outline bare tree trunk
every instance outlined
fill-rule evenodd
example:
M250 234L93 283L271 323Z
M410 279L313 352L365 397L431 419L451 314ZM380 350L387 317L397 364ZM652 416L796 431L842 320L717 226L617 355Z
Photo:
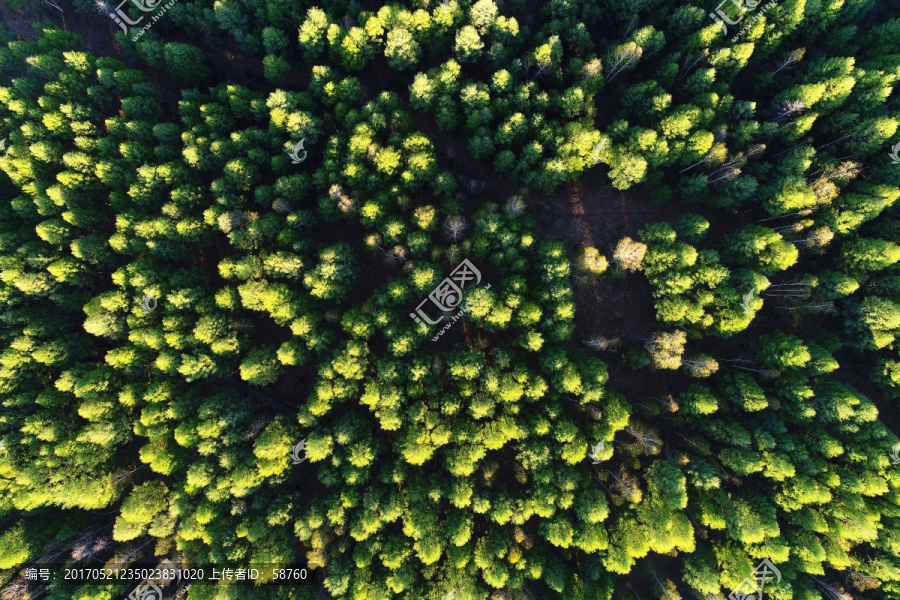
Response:
M709 49L704 49L693 62L688 67L687 63L690 58L691 57L687 57L679 75L676 81L680 81L687 76L690 71L703 59L709 55Z

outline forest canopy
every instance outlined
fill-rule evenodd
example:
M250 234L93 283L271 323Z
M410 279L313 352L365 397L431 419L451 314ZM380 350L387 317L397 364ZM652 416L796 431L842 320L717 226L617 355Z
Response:
M900 17L891 3L869 0L685 3L663 0L425 0L410 2L262 0L92 1L10 0L0 13L0 600L324 599L387 600L900 600ZM136 588L137 580L61 582L62 569L168 564L276 567L254 585L198 585L186 579ZM307 585L274 585L278 570L304 567ZM35 574L56 568L56 581Z

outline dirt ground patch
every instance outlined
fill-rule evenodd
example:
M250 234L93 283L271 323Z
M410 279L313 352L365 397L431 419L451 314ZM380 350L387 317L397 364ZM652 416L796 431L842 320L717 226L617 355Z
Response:
M543 238L562 242L569 256L583 246L594 246L610 260L617 242L626 235L638 240L638 231L648 224L661 221L673 222L688 210L685 206L672 202L662 205L652 203L638 192L617 190L611 186L603 168L598 166L552 195L536 195L529 198L530 211L538 221L538 231ZM637 272L588 282L573 281L574 299L576 304L575 331L571 343L583 347L583 341L596 337L619 340L616 351L605 351L598 354L609 366L611 387L630 397L658 393L658 385L649 386L646 375L633 370L623 362L621 351L638 345L651 334L656 321L651 285L643 274Z

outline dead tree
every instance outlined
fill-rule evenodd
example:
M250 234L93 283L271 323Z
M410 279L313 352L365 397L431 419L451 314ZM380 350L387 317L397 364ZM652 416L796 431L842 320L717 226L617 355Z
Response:
M852 596L843 592L836 587L812 575L808 575L815 583L816 585L829 600L853 600Z
M621 270L626 270L632 273L639 268L647 251L647 245L633 240L629 237L624 237L618 243L613 255L613 259Z
M709 55L709 49L704 48L691 63L692 56L690 54L686 57L676 81L680 81L688 75L695 66Z
M283 199L279 199L274 203L273 208L278 214L285 215L292 213L290 205L287 201Z
M811 182L813 178L820 173L824 174L815 181L830 180L838 178L846 180L853 179L859 174L860 170L859 164L851 160L840 163L837 167L831 166L820 169L809 176L807 180Z
M779 376L780 372L775 369L754 368L738 366L739 365L731 365L735 368L759 374L762 379L767 380L773 379Z
M730 168L721 169L716 172L718 174L712 179L709 178L714 176L712 175L707 176L706 185L714 185L724 181L730 181L736 178L741 173L741 169L728 167Z
M465 218L459 215L448 217L444 225L444 231L452 241L456 241L460 239L468 228Z
M682 359L682 366L687 370L689 374L695 377L706 377L718 371L719 366L717 361L708 355L697 355L697 356Z
M148 466L147 464L141 465L143 466L133 468L129 471L125 471L117 473L114 477L113 481L115 486L124 481L137 471L142 469Z
M408 256L407 247L400 245L396 245L386 252L386 261L392 265L405 263Z
M611 338L600 336L595 336L588 340L583 340L583 343L589 347L596 350L607 350L616 347L620 341L620 337Z
M602 60L595 58L584 65L582 69L582 75L583 81L588 81L599 75L602 71Z
M633 29L636 24L636 17L632 17L626 30L626 31L621 40L621 42L624 42L627 38L629 34Z
M771 285L760 293L763 295L783 298L798 299L804 299L810 296L812 289L812 284L808 281L803 281L799 282L778 284Z
M810 248L817 249L822 248L832 241L834 234L829 227L820 227L810 232L810 233L807 237L791 241L792 244L801 244Z
M617 485L612 486L619 494L630 502L635 501L641 494L641 490L637 481L633 476L629 476L623 469L619 472L622 476L621 479L607 469L606 471L617 481Z
M125 551L124 554L118 555L118 553L112 562L115 564L124 565L128 564L137 559L142 555L141 550L143 548L155 540L152 536L148 540L139 546L135 546L134 544L130 544Z
M788 225L785 225L773 228L773 231L781 234L790 233L799 233L814 223L811 219L803 219L805 220L798 221Z
M527 79L528 77L529 71L532 65L530 59L526 57L517 61L519 65L523 70Z
M524 214L526 207L525 203L520 196L513 196L507 200L504 206L504 211L508 214L519 215Z
M655 454L657 453L662 442L655 436L646 432L641 428L628 426L624 430L634 437L636 442L646 454Z
M608 55L607 63L609 67L609 71L604 79L609 82L624 70L630 69L635 67L642 54L642 49L634 42L620 45Z
M33 590L29 590L29 583L23 576L18 576L6 585L0 594L0 600L22 600L34 597Z
M549 68L553 63L549 60L543 60L538 63L538 68L532 78L533 81L540 77L542 77L545 70Z
M766 146L762 144L756 144L751 147L746 155L743 153L739 153L730 160L708 175L707 178L708 184L711 177L716 178L722 171L728 171L733 169L740 173L740 167L745 165L749 157L762 153Z
M251 423L249 428L242 437L243 440L248 440L255 439L259 433L270 421L267 417L259 417Z
M783 102L782 104L775 107L775 113L774 120L779 121L785 118L801 112L807 107L802 100L792 100Z
M758 220L757 222L763 222L795 216L804 216L809 215L812 211L809 209L805 209L791 213Z
M244 226L250 219L246 212L238 210L233 211L229 211L222 214L217 218L217 223L221 231L227 234Z
M727 157L727 149L723 143L717 143L706 154L703 159L681 170L679 173L682 173L702 164L708 163L709 162L722 161ZM744 158L742 157L731 162L738 164Z
M329 191L329 196L335 201L338 208L341 212L348 215L355 214L358 209L358 202L354 199L344 193L340 185L332 185Z
M778 64L778 68L772 73L774 75L791 65L802 60L805 54L805 48L799 48L785 55Z
M834 303L830 301L826 302L823 301L819 302L814 302L796 306L778 306L775 308L779 309L795 311L806 311L816 313L820 313L818 312L829 314L835 311Z
M855 571L850 570L847 574L847 579L854 588L860 591L865 591L878 588L882 584L879 580L869 575Z

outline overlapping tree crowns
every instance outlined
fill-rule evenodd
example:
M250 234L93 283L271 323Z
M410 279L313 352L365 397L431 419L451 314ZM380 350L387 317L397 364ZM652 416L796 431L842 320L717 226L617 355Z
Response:
M597 3L548 3L526 32L523 6L433 4L418 12L387 5L376 13L321 10L295 15L282 6L217 2L212 20L198 2L170 15L194 37L231 35L248 53L265 53L265 75L280 80L296 30L306 60L318 62L309 94L257 94L236 85L185 93L178 111L184 125L163 122L158 90L138 72L84 53L73 34L50 29L35 46L20 42L3 47L2 115L12 126L2 167L20 190L2 213L4 439L20 441L2 468L7 505L26 512L1 535L12 567L72 523L68 507L105 510L123 498L118 538L146 531L163 548L174 538L210 559L293 559L297 536L328 569L328 589L334 596L393 597L537 590L550 597L609 597L629 586L635 595L719 595L734 588L766 554L781 567L797 599L851 593L862 598L896 598L899 592L891 501L899 483L886 451L898 441L879 420L877 390L868 398L848 384L847 362L867 368L876 349L875 382L896 396L895 203L900 195L887 153L897 130L890 49L898 28L864 3L779 7L736 44L693 7L633 2L634 20ZM394 69L409 69L423 56L436 68L407 78L411 103L445 129L461 131L470 153L502 174L548 191L594 165L597 143L608 140L610 178L619 189L647 182L652 199L685 199L710 219L707 239L701 220L678 222L676 239L660 226L626 244L616 262L649 277L656 307L658 363L705 377L672 397L622 399L607 389L600 364L564 348L573 329L569 265L561 245L543 243L516 203L474 214L453 200L454 178L436 168L433 150L412 133L395 97L369 95L340 69L361 69L383 51ZM451 349L418 359L416 350L431 343L406 316L463 256L478 262L493 288L480 297ZM216 377L237 371L261 386L305 369L319 376L299 418L257 423L255 405L230 387L207 394ZM290 171L283 151L304 136L323 136L322 107L340 129L321 144L323 165L307 178ZM197 50L179 42L137 48L175 77L189 75ZM700 354L693 335L736 335L756 320L760 343L741 352ZM601 438L629 458L588 476L578 461ZM313 425L308 445L316 477L289 472L286 452ZM357 244L401 256L385 281L367 281L371 258ZM153 286L161 286L161 307L145 316L133 301ZM354 239L315 237L334 220ZM461 189L478 194L486 178L460 179ZM775 309L791 309L799 328L772 316ZM315 500L303 505L295 492L296 477ZM137 504L153 508L168 503L149 523ZM825 307L839 318L802 320ZM456 234L443 228L455 216L466 219ZM85 327L60 316L86 312ZM678 326L691 336L680 353ZM815 45L816 57L793 51ZM609 123L602 138L592 122ZM706 215L705 203L727 212Z

